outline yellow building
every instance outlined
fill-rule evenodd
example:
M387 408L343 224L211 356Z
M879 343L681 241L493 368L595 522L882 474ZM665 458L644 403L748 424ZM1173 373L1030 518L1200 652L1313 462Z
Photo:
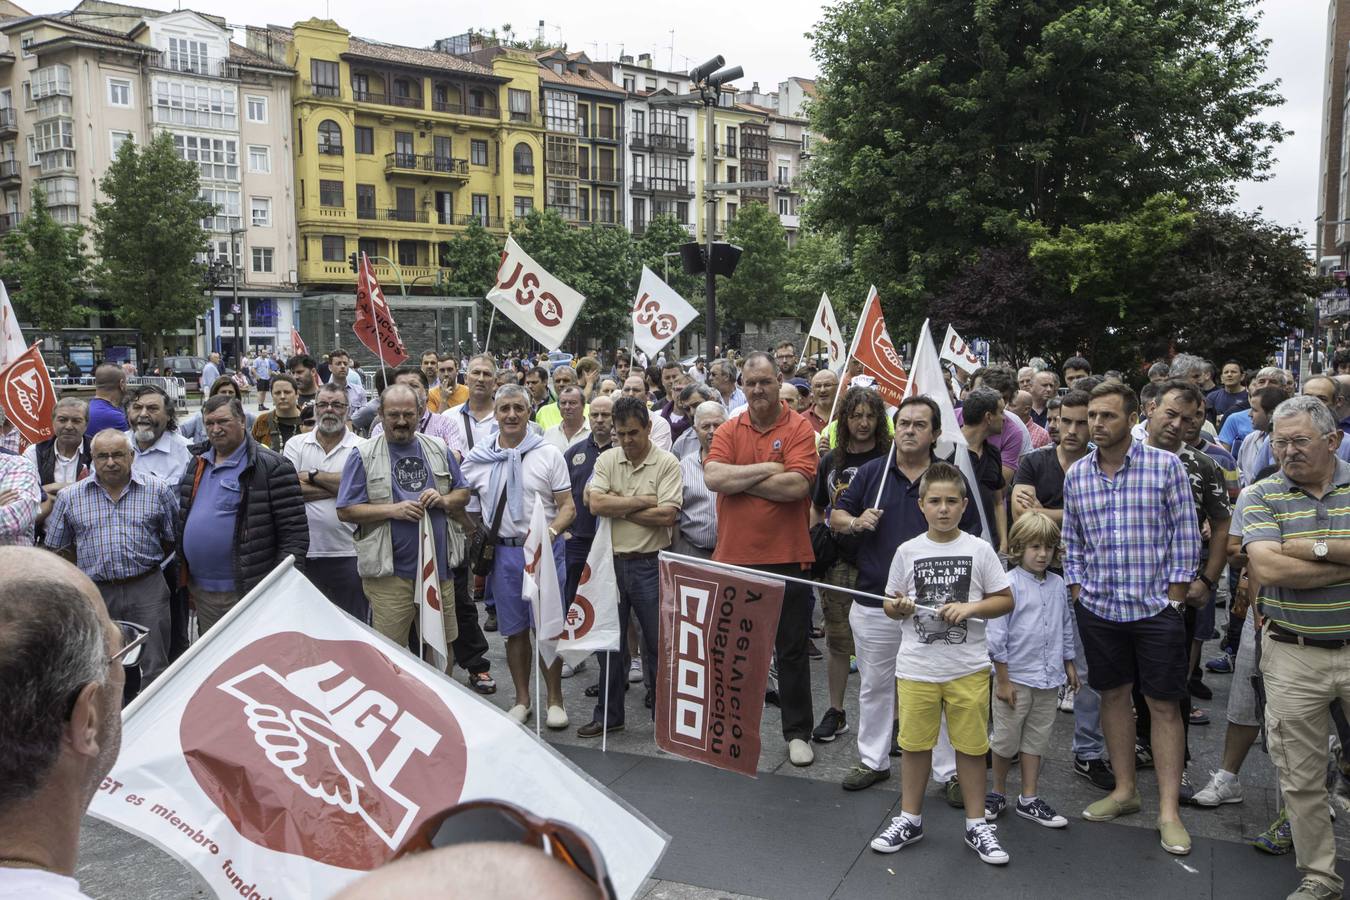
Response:
M539 68L532 54L506 51L493 57L490 67L447 53L362 40L331 20L311 19L289 28L249 29L249 47L286 63L298 72L293 111L300 284L308 290L352 283L348 255L358 251L395 261L410 293L433 287L439 273L442 246L476 222L503 236L508 222L543 204L541 165L544 150L542 121L538 110ZM398 283L394 270L380 261L375 272L394 294Z

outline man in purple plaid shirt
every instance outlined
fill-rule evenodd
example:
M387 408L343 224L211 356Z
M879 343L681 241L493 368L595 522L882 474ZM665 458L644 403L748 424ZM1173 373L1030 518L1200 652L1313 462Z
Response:
M1087 415L1095 449L1068 469L1064 489L1065 579L1072 595L1092 687L1100 692L1102 724L1116 780L1115 790L1082 812L1088 821L1106 821L1141 810L1135 768L1132 688L1137 678L1151 714L1154 758L1159 787L1159 828L1163 849L1175 854L1190 853L1191 840L1179 818L1179 794L1185 749L1179 702L1187 691L1188 646L1182 611L1186 593L1199 568L1201 541L1185 464L1175 455L1131 439L1131 428L1138 419L1138 400L1132 389L1117 383L1103 383L1092 391Z

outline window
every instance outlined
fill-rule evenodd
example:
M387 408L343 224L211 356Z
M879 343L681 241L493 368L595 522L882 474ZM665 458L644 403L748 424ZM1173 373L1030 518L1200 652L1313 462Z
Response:
M635 92L635 79L630 76L624 76L623 83L624 90L629 93Z
M524 219L533 209L533 198L530 196L514 196L513 213L515 219Z
M62 177L44 180L38 183L43 189L47 205L52 206L78 205L79 199L78 180L74 177Z
M489 196L485 194L473 194L471 198L472 210L472 215L479 223L485 227L489 224L490 207L489 202Z
M333 120L329 119L320 123L318 127L318 153L326 155L343 155L341 128Z
M434 204L437 216L437 224L446 225L453 223L453 214L454 200L453 193L448 191L436 191L434 195Z
M727 181L730 183L736 183L738 180L738 168L735 166L727 166Z
M726 203L726 224L729 224L734 221L738 210L737 204L733 203Z
M647 222L646 207L646 200L642 198L633 198L632 203L632 224L635 232L645 230Z
M24 108L31 111L35 106L35 102L32 96L32 87L30 81L24 81L22 84L22 91L24 98Z
M473 165L484 166L488 165L488 144L486 140L479 140L475 139L471 141L471 162Z
M128 131L110 131L110 146L112 155L115 157L123 144L134 142L134 138L132 133Z
M780 197L778 200L778 211L780 216L785 216L790 215L790 200L786 197Z
M248 169L250 173L261 174L270 174L270 147L263 145L250 145L248 149Z
M523 142L517 144L513 151L513 170L515 174L531 175L534 171L533 153L531 147Z
M30 52L30 48L35 41L35 32L26 32L21 35L20 44L23 58L31 58L34 54Z
M326 180L320 180L320 200L321 206L332 207L344 207L344 182L337 180Z
M645 82L645 89L650 92L658 90L658 79L654 77L646 77Z
M119 78L107 78L109 105L115 107L132 107L131 86L131 80Z
M173 140L175 147L184 159L199 164L201 178L234 181L239 181L239 168L237 158L237 144L236 140L193 135L173 134Z
M345 238L340 235L323 235L322 239L322 260L332 262L345 262L346 257L345 244Z
M267 98L260 96L246 96L246 113L247 121L253 123L266 124L268 120L268 111Z
M57 64L33 70L31 86L31 95L33 100L39 100L45 97L55 95L71 96L71 74L69 66L62 64Z
M58 121L40 122L35 125L36 147L38 153L66 149L73 149L73 123L68 120L56 120Z
M256 247L251 248L252 264L252 273L269 274L273 273L273 248L263 248Z
M451 171L453 167L452 159L453 155L453 142L450 136L435 135L433 139L433 156L437 171Z
M634 110L632 117L632 131L635 136L643 136L646 131L645 123L646 115L644 110Z
M272 223L271 210L271 199L264 197L252 197L250 201L251 223L254 227L271 227Z
M209 65L206 42L190 40L185 38L169 37L168 67L178 71L199 74L209 74Z
M398 242L397 249L398 264L401 266L418 266L418 242L410 240L402 240Z
M358 238L358 252L366 255L372 259L382 254L381 240L370 238Z
M531 95L529 91L510 88L508 94L510 117L512 121L529 122L531 111Z
M631 161L633 182L635 187L641 187L645 180L645 171L646 157L643 155L634 155Z
M36 147L36 138L32 135L26 136L26 142L28 153L28 165L35 166L39 164L39 159Z
M789 184L789 167L783 164L777 165L777 182L781 185L785 185Z
M576 96L565 91L545 91L546 115L546 125L549 131L577 134L577 117Z
M374 185L368 184L356 184L356 191L357 219L376 219L376 189Z
M312 91L315 96L322 96L337 97L340 93L339 81L340 69L338 62L311 59L311 73Z
M231 130L237 127L237 95L234 87L217 87L208 85L157 80L155 84L155 99L154 120L159 123L216 128Z
M374 148L373 127L359 126L354 127L354 149L356 154L364 154L368 155L374 153Z
M200 199L215 206L215 213L202 220L202 227L211 231L228 231L240 228L241 224L240 207L240 192L236 189L214 188L201 188Z

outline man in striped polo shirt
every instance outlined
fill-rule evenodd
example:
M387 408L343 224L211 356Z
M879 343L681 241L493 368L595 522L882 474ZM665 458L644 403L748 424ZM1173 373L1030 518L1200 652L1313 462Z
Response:
M1289 816L1301 883L1289 900L1322 900L1342 897L1343 880L1336 872L1336 848L1327 802L1325 775L1330 720L1329 703L1350 701L1350 533L1350 464L1336 457L1341 435L1330 409L1316 397L1298 396L1280 403L1274 411L1271 446L1280 471L1244 490L1239 500L1238 519L1253 582L1260 584L1258 603L1265 620L1260 665L1265 684L1267 736Z

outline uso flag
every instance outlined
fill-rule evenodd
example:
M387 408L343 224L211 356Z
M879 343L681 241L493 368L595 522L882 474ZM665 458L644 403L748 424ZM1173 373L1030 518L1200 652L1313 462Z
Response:
M497 276L497 281L485 297L510 320L549 351L556 350L567 336L585 300L584 296L550 274L524 252L512 237L508 236Z
M362 252L360 259L357 284L355 334L365 347L379 358L381 365L400 366L409 357L400 338L389 307L366 254Z
M634 335L634 344L652 359L691 322L697 317L698 313L689 303L644 264L637 296L632 311Z
M125 710L121 757L94 797L91 813L157 845L192 867L219 897L327 898L366 872L383 864L422 823L452 805L477 799L501 799L579 828L597 843L620 897L634 897L664 851L667 836L500 711L334 606L286 560Z
M573 667L593 652L618 651L620 647L620 630L618 614L618 590L612 555L611 518L598 517L597 530L575 595L565 614L563 628L557 640L557 654Z
M7 419L17 427L25 441L31 444L39 443L53 436L52 419L56 402L56 395L45 363L35 343L0 371L0 405L4 410Z
M673 754L754 777L760 753L760 726L771 659L784 590L783 581L662 554L660 560L659 658L654 716L657 746Z
M827 294L823 292L808 334L808 345L811 339L820 341L827 358L827 368L839 374L843 369L847 361L844 349L843 338L830 301Z
M984 364L980 358L957 333L949 323L940 357L942 361L950 362L968 374L972 374Z

